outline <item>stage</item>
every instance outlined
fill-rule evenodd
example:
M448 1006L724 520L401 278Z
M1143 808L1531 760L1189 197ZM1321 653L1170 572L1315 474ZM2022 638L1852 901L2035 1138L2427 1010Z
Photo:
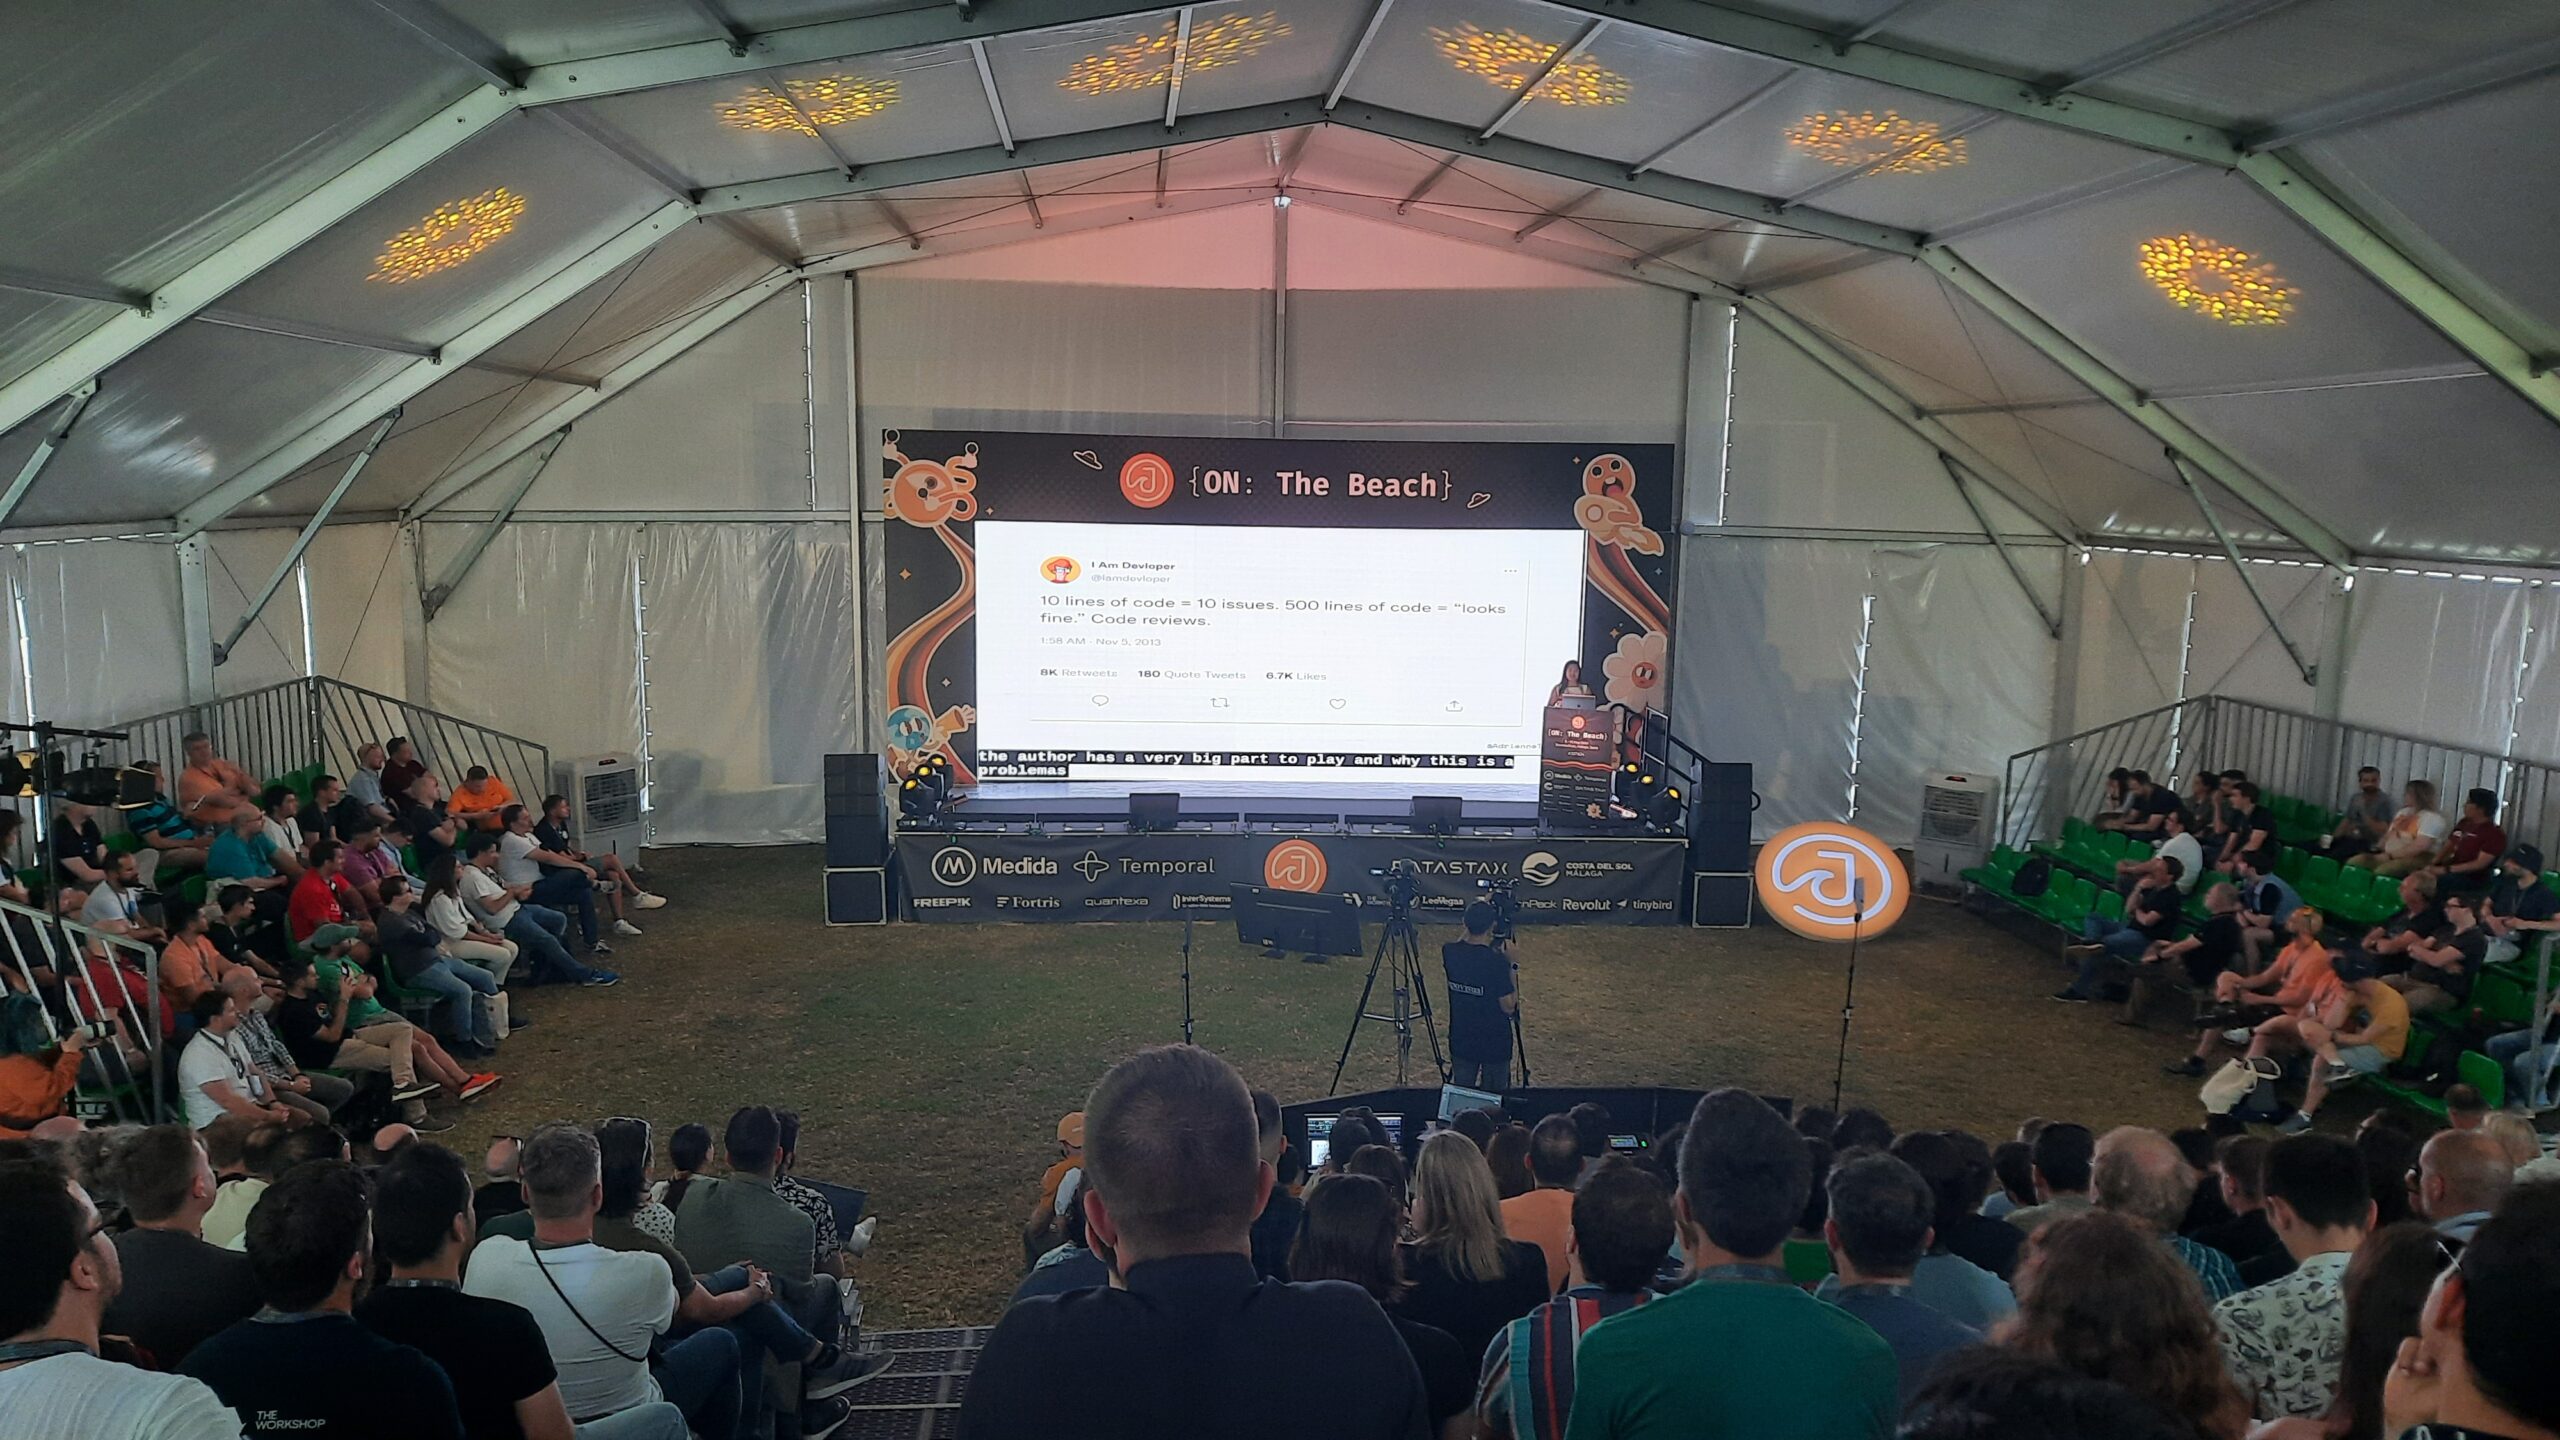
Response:
M1417 872L1417 909L1427 916L1452 917L1494 882L1513 881L1523 923L1676 924L1687 841L1677 834L1649 834L1632 825L1613 834L1542 831L1533 800L1469 798L1453 834L1416 834L1402 799L1381 793L1331 796L1183 795L1176 827L1143 832L1128 825L1128 786L1046 786L1040 797L1006 786L982 790L925 826L900 826L895 844L906 918L926 922L1138 920L1225 916L1233 884L1309 893L1354 893L1383 902L1382 872L1401 859Z

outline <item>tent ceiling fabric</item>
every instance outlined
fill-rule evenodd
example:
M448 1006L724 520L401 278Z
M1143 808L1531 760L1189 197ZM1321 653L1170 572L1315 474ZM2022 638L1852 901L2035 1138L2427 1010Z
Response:
M2530 179L2560 168L2560 18L2547 0L2413 7L2396 0L1922 0L1225 0L1182 7L1089 0L406 0L369 6L281 0L215 21L180 0L0 11L0 48L41 57L0 104L0 349L0 458L29 453L73 353L98 356L101 391L9 524L114 528L165 522L257 477L235 514L265 520L308 513L367 430L365 396L412 396L345 510L395 512L729 300L796 271L898 262L1294 193L1312 206L1515 250L1528 268L1557 265L1781 308L1986 456L2091 541L2209 543L2141 407L2174 416L2361 555L2560 563L2560 532L2512 502L2560 459L2553 396L2510 355L2560 359L2560 285L2546 259L2560 194ZM2130 387L2108 403L1933 267L1909 260L1935 246L1988 280ZM365 167L389 164L310 239L244 257L242 237ZM2261 139L2347 215L2352 234L2227 167ZM94 337L212 261L234 276L108 351ZM618 264L611 245L671 201L695 218ZM2283 547L2288 538L2233 495L2212 497L2243 543ZM2412 294L2409 263L2460 312ZM442 140L416 131L436 115L465 128Z

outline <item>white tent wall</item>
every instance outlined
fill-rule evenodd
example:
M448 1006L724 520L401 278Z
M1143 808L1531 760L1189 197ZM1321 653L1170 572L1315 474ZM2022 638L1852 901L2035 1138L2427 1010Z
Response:
M93 726L178 707L186 702L183 633L177 566L170 546L157 540L109 540L24 545L16 551L17 584L25 609L25 658L34 683L23 699L29 717L78 726Z
M282 586L232 647L228 659L213 671L217 694L227 697L299 677L306 673L305 616L302 589L295 576L288 573ZM298 530L261 528L212 533L204 546L207 590L214 639L228 636L291 548Z

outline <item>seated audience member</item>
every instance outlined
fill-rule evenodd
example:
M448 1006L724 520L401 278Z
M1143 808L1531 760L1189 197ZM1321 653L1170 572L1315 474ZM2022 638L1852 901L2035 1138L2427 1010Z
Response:
M379 903L379 881L393 875L405 875L401 856L390 826L372 820L369 814L350 823L343 838L346 849L342 852L341 875L362 899L368 912Z
M1511 1239L1537 1245L1546 1257L1550 1292L1563 1290L1569 1267L1566 1257L1575 1189L1581 1174L1580 1138L1568 1118L1551 1114L1532 1129L1528 1165L1533 1189L1499 1203L1503 1233Z
M2254 970L2260 967L2266 948L2288 932L2289 923L2303 903L2291 884L2275 872L2273 852L2264 849L2242 852L2235 869L2242 906L2243 949L2248 968Z
M731 1115L722 1140L729 1173L717 1179L702 1176L688 1186L676 1215L676 1249L696 1272L718 1272L738 1265L772 1275L783 1307L812 1334L833 1336L840 1329L844 1298L838 1285L815 1270L815 1225L809 1215L775 1192L780 1154L781 1120L770 1107L748 1106Z
M672 1176L655 1187L654 1199L672 1211L680 1209L683 1197L693 1180L705 1171L710 1157L713 1137L707 1126L695 1122L678 1126L671 1134L668 1149Z
M144 921L141 907L143 898L134 854L115 853L104 856L104 876L89 891L79 914L81 922L99 930L147 943L155 943L165 938L161 929Z
M223 987L229 972L237 967L224 958L208 937L206 908L168 895L162 903L169 936L162 948L158 966L163 1003L185 1009L204 994Z
M2031 1173L2036 1204L2013 1211L2006 1219L2010 1224L2030 1234L2043 1225L2093 1208L2095 1203L2089 1192L2096 1137L2087 1127L2070 1123L2046 1124L2030 1145Z
M2447 1088L2442 1097L2445 1108L2445 1119L2449 1128L2460 1131L2478 1130L2486 1127L2492 1114L2478 1088L2466 1084L2455 1084Z
M2492 937L2485 958L2491 965L2514 960L2542 936L2560 930L2560 896L2541 880L2544 856L2537 846L2519 843L2501 859L2498 875L2479 914L2482 926Z
M1289 1280L1287 1257L1304 1216L1304 1204L1290 1189L1295 1170L1292 1146L1286 1136L1280 1104L1269 1092L1257 1089L1251 1092L1256 1118L1259 1154L1264 1164L1272 1166L1278 1178L1252 1227L1252 1248L1256 1272L1265 1278ZM1060 1220L1069 1221L1080 1207L1067 1206Z
M2513 1110L2485 1114L2478 1128L2480 1132L2499 1144L2510 1163L2516 1167L2518 1183L2531 1183L2541 1178L2541 1173L2527 1174L2525 1168L2542 1160L2541 1140L2531 1120Z
M2215 1132L2203 1126L2193 1126L2171 1131L2169 1137L2197 1178L2186 1212L2177 1227L2177 1233L2197 1238L2202 1230L2235 1218L2223 1199Z
M310 856L290 888L286 917L288 933L296 943L306 944L321 926L347 924L360 917L348 915L340 891L338 875L344 849L334 841L320 841L313 844Z
M2231 807L2226 816L2227 833L2215 863L2226 874L2237 875L2242 857L2254 854L2262 856L2260 868L2271 875L2279 846L2273 812L2259 804L2260 790L2254 783L2242 779L2230 787Z
M259 917L280 920L285 912L286 889L292 881L281 868L273 840L265 833L263 814L252 807L237 811L209 847L206 873L211 880L246 888L255 895Z
M145 805L123 812L124 825L157 860L154 878L160 872L197 871L204 867L214 828L186 815L164 789L159 763L151 760L139 760L131 767L154 777L154 795Z
M2351 1258L2372 1227L2374 1209L2359 1156L2348 1142L2325 1136L2292 1136L2274 1143L2266 1159L2269 1222L2297 1266L2287 1276L2222 1299L2213 1312L2224 1360L2259 1420L2318 1416L2328 1411L2337 1388L2345 1338L2347 1309L2341 1282Z
M2192 1200L2198 1177L2169 1137L2153 1129L2128 1126L2113 1129L2097 1143L2092 1179L2099 1209L2124 1216L2149 1229L2195 1274L2209 1301L2219 1301L2243 1288L2236 1269L2227 1256L2176 1232Z
M502 984L509 977L521 952L517 944L481 923L485 916L464 900L462 874L465 868L458 853L447 852L426 868L429 872L421 891L423 916L439 937L439 947L450 957L470 963Z
M2344 1017L2338 1025L2317 1014L2306 1014L2294 1022L2294 1041L2315 1060L2300 1109L2279 1126L2281 1133L2296 1134L2308 1130L2332 1087L2359 1077L2378 1075L2404 1055L2411 1024L2408 1002L2400 993L2379 979L2369 958L2356 954L2338 958L2333 968L2348 997L2346 1004L2331 1013Z
M1345 1282L1360 1287L1384 1308L1423 1378L1431 1434L1435 1435L1469 1407L1475 1361L1448 1332L1402 1315L1400 1303L1406 1289L1398 1240L1403 1207L1384 1185L1362 1174L1326 1177L1307 1192L1305 1224L1290 1251L1289 1271L1300 1283Z
M502 813L517 802L512 790L484 766L475 765L468 767L463 783L455 788L450 804L451 814L468 828L496 832L502 829Z
M384 901L377 924L381 954L402 987L432 993L444 1002L453 1032L446 1051L460 1061L478 1061L493 1057L507 1024L508 998L490 972L447 956L438 945L441 938L416 911L416 896L409 892L405 878L394 876L383 882ZM321 842L319 849L327 849L332 842Z
M529 978L535 983L561 982L591 986L615 985L620 978L613 970L588 966L572 956L561 942L569 922L558 911L524 902L520 887L506 887L495 878L496 837L476 832L465 843L463 853L467 862L457 874L459 891L478 925L515 943L529 967Z
M367 1276L371 1244L370 1207L363 1173L342 1160L302 1164L276 1181L261 1198L248 1225L248 1257L265 1308L198 1345L182 1367L246 1417L248 1435L360 1437L370 1440L459 1440L465 1435L452 1384L438 1364L415 1349L385 1339L354 1319L354 1301Z
M207 916L206 939L232 966L248 966L271 985L277 974L273 959L264 951L272 949L279 958L284 953L281 928L270 926L261 931L256 919L256 892L235 882L214 886Z
M2187 813L2182 808L2170 810L2161 816L2157 840L2150 855L2116 862L2115 873L2120 889L2130 885L2135 877L2154 862L2162 859L2175 860L2178 864L2176 887L2182 897L2192 892L2205 869L2201 845L2190 831Z
M198 1381L179 1375L160 1375L102 1358L104 1314L118 1298L123 1276L103 1218L83 1189L52 1163L22 1160L0 1164L0 1345L0 1432L33 1440L80 1436L80 1440L238 1440L239 1418Z
M591 951L599 947L598 897L601 887L592 871L581 866L555 863L566 858L543 849L532 834L533 822L529 811L520 805L509 805L500 813L496 877L511 889L521 889L527 901L567 914L577 922L585 948ZM636 935L640 931L621 917L617 906L615 934Z
M2377 1208L2377 1227L2418 1218L2407 1174L2418 1167L2421 1149L2426 1132L2423 1118L2389 1106L2375 1110L2360 1123L2352 1139L2364 1161L2368 1184ZM2288 1256L2278 1273L2291 1270Z
M2146 1227L2124 1216L2101 1212L2065 1218L2032 1234L2020 1275L2018 1322L2003 1332L1998 1343L2015 1351L2059 1362L2087 1376L2111 1380L2175 1418L2183 1434L2199 1440L2240 1440L2249 1423L2249 1405L2225 1371L2212 1320L2193 1273Z
M2404 789L2402 805L2389 822L2374 849L2350 858L2347 863L2388 876L2406 876L2429 867L2449 831L2447 819L2434 808L2437 794L2434 782L2412 779Z
M1091 1249L1081 1199L1082 1171L1073 1171L1060 1193L1062 1243L1034 1259L1029 1271L1016 1287L1008 1304L1041 1295L1052 1295L1110 1284L1109 1264ZM1289 1238L1294 1242L1297 1232L1293 1230ZM1286 1268L1284 1255L1281 1268Z
M2404 1433L2415 1440L2536 1440L2560 1433L2560 1368L2551 1364L2550 1337L2560 1333L2560 1184L2521 1187L2439 1278L2422 1308L2417 1339L2403 1347L2383 1392L2389 1426L2414 1426Z
M2135 888L2126 902L2122 921L2109 921L2093 913L2082 921L2083 943L2067 945L2062 953L2079 967L2074 981L2052 998L2069 1003L2086 1003L2098 998L2112 977L2140 961L2154 946L2172 942L2183 917L2183 896L2178 884L2184 872L2175 858L2157 857L2136 873Z
M1888 1154L1866 1151L1852 1154L1835 1167L1827 1181L1829 1202L1824 1234L1832 1256L1834 1284L1825 1284L1823 1297L1863 1321L1889 1344L1899 1368L1901 1397L1908 1400L1943 1356L1980 1342L1983 1332L1954 1320L1912 1297L1911 1277L1929 1246L1937 1200L1917 1170Z
M1505 1200L1527 1193L1533 1183L1527 1164L1531 1133L1528 1127L1511 1121L1499 1127L1484 1148L1488 1169L1493 1174L1498 1198Z
M1274 1177L1258 1158L1258 1135L1248 1088L1230 1067L1206 1051L1186 1046L1147 1049L1113 1067L1087 1100L1086 1217L1097 1253L1111 1257L1116 1285L1024 1300L1007 1311L981 1352L958 1417L960 1440L1040 1435L1066 1440L1211 1434L1236 1440L1412 1440L1427 1434L1428 1396L1396 1330L1370 1298L1350 1285L1286 1283L1254 1275L1249 1233ZM1275 1404L1274 1376L1323 1376Z
M266 787L260 798L263 832L274 848L274 863L290 877L298 879L303 865L302 853L306 841L299 821L300 799L296 792L283 784L273 784Z
M2132 812L2131 770L2118 765L2110 770L2103 781L2098 807L2091 816L2091 825L2100 830L2122 829L2123 822Z
M95 887L105 881L110 857L93 807L67 801L58 808L45 840L52 857L55 880L61 886Z
M1059 1202L1060 1189L1069 1174L1082 1168L1083 1116L1081 1111L1068 1113L1059 1120L1056 1131L1058 1158L1050 1164L1041 1177L1039 1195L1027 1218L1023 1234L1025 1267L1058 1244L1064 1207Z
M2467 1244L2506 1197L2514 1181L2514 1168L2498 1140L2477 1132L2444 1131L2426 1140L2409 1183L2409 1197L2418 1218L2426 1220L2444 1240L2456 1247Z
M2467 792L2460 818L2454 823L2443 844L2426 868L2437 877L2439 895L2474 894L2486 890L2495 880L2499 864L2509 847L2508 838L2495 819L2500 805L2496 791L2476 787Z
M876 1217L866 1218L855 1226L852 1234L840 1234L834 1206L818 1189L794 1175L802 1119L795 1110L777 1108L778 1144L775 1173L774 1193L810 1217L813 1227L813 1270L821 1275L839 1279L844 1275L846 1258L863 1254L877 1225Z
M1609 1137L1612 1121L1609 1111L1597 1102L1586 1102L1573 1106L1566 1114L1575 1126L1581 1147L1583 1176L1587 1178L1602 1162L1610 1157Z
M357 752L357 766L347 779L348 795L377 821L388 823L393 817L393 804L400 792L386 792L382 781L388 756L379 742L368 742Z
M457 848L468 828L449 814L441 795L441 783L432 775L421 772L411 777L400 794L404 798L394 820L410 839L420 869L429 868L438 857Z
M472 1203L476 1225L484 1229L493 1221L505 1215L524 1213L528 1210L519 1176L521 1139L510 1135L502 1135L492 1140L484 1156L484 1172L489 1179L475 1189Z
M1465 1135L1482 1150L1488 1145L1504 1118L1499 1110L1487 1106L1460 1111L1449 1123L1449 1127Z
M1692 1113L1681 1148L1675 1214L1688 1280L1681 1289L1597 1325L1581 1337L1568 1435L1574 1440L1626 1437L1750 1436L1773 1440L1843 1440L1891 1435L1897 1404L1898 1370L1891 1347L1862 1321L1797 1289L1777 1261L1810 1187L1810 1163L1800 1137L1763 1100L1730 1087L1705 1095Z
M241 767L215 754L210 737L200 731L185 736L182 742L184 765L179 777L178 801L187 820L214 832L228 826L237 812L258 812L256 781Z
M1992 1171L1996 1187L1983 1200L1979 1213L1988 1218L2005 1220L2008 1215L2039 1203L2033 1189L2032 1146L2026 1140L2011 1140L1992 1148Z
M233 1253L244 1253L246 1220L271 1180L297 1162L287 1156L286 1137L313 1135L313 1130L289 1131L278 1124L249 1122L243 1117L225 1116L198 1133L206 1145L208 1162L214 1167L217 1186L216 1196L200 1223L203 1239Z
M303 1112L315 1121L328 1121L354 1095L355 1085L340 1077L303 1070L262 1006L268 997L255 972L235 966L225 976L220 992L230 996L240 1020L235 1038L267 1081L271 1094L278 1102Z
M313 782L311 803L298 816L307 840L330 840L345 844L350 843L353 826L372 818L366 808L347 793L345 783L336 776L324 774Z
M1930 1189L1934 1205L1929 1253L1950 1253L2006 1281L2013 1274L2026 1237L2017 1227L1979 1213L1979 1206L1990 1183L1991 1160L1986 1149L1977 1163L1966 1151L1965 1138L1946 1132L1911 1132L1897 1138L1889 1153L1910 1166Z
M2393 802L2381 787L2381 775L2377 768L2365 765L2357 773L2357 788L2344 801L2341 818L2328 840L2325 852L2342 862L2374 851L2386 836L2395 814Z
M412 795L412 784L416 779L429 773L428 768L418 756L414 746L407 737L394 737L385 743L385 760L380 772L379 784L383 793L395 807L406 804Z
M2446 925L2435 937L2412 941L2405 952L2411 963L2405 972L2385 977L2385 982L2403 994L2413 1015L2426 1015L2451 1010L2466 1003L2486 959L2491 937L2479 925L2478 900L2472 895L2456 892L2440 896Z
M472 1099L499 1081L497 1076L464 1073L437 1049L432 1059L419 1043L425 1038L408 1023L364 1014L353 1008L370 998L363 981L349 979L346 999L321 993L317 968L308 959L293 957L284 966L284 995L274 1010L273 1023L297 1064L308 1070L332 1069L385 1074L404 1122L424 1133L439 1133L451 1125L429 1116L423 1097L444 1089L455 1099Z
M2405 1222L2374 1231L2357 1249L2343 1271L2344 1337L2334 1397L2317 1418L2282 1418L2252 1430L2250 1440L2385 1440L2384 1391L2403 1344L2418 1335L2420 1315L2430 1290L2447 1263L2440 1241L2424 1226Z
M575 1126L549 1123L525 1139L520 1174L534 1221L534 1239L485 1236L471 1254L463 1285L465 1294L509 1302L531 1313L545 1339L570 1418L587 1422L663 1402L673 1403L702 1440L729 1440L739 1429L743 1401L738 1340L733 1333L715 1326L666 1344L680 1298L668 1265L654 1253L607 1249L594 1238L602 1188L600 1150L593 1136Z
M2233 1218L2194 1232L2193 1238L2226 1254L2239 1269L2244 1284L2257 1285L2274 1276L2252 1273L2253 1264L2272 1254L2281 1254L2284 1248L2267 1212L2265 1182L2270 1141L2256 1136L2232 1135L2217 1141L2216 1154L2222 1197Z
M1412 1187L1411 1178L1402 1157L1396 1150L1385 1145L1362 1145L1341 1169L1340 1173L1366 1175L1384 1185L1400 1206L1409 1206Z
M2399 909L2385 921L2368 929L2357 948L2375 961L2379 971L2388 974L2407 970L2412 963L2406 953L2413 944L2439 935L2447 923L2443 908L2437 903L2434 877L2421 871L2402 877L2398 884Z
M626 899L630 909L648 910L663 907L667 899L639 885L635 866L629 865L616 853L593 854L574 845L569 827L571 804L563 794L546 795L532 833L542 850L588 868L594 878L612 885L616 915L622 916Z
M1509 1325L1484 1352L1474 1390L1475 1435L1492 1440L1561 1440L1574 1398L1575 1359L1581 1338L1596 1323L1656 1298L1651 1286L1670 1252L1675 1231L1670 1189L1632 1164L1605 1165L1575 1192L1567 1249L1570 1281L1565 1291Z
M1985 1347L1948 1357L1908 1405L1899 1440L2196 1440L2195 1432L2121 1386L2086 1376L2058 1363L2004 1349Z
M2290 1042L2294 1037L2292 1025L2302 1015L2324 1013L2344 1005L2347 995L2335 972L2336 956L2321 940L2323 921L2318 911L2297 908L2287 920L2291 938L2273 963L2251 975L2228 971L2215 981L2214 999L2228 1009L2203 1029L2194 1053L2184 1062L2167 1068L2172 1074L2201 1075L2219 1044L2249 1042L2251 1059L2266 1055L2271 1034ZM2242 1023L2227 1031L2219 1027L2230 1018ZM2275 1026L2270 1034L2255 1034L2262 1026Z
M438 1364L450 1379L467 1436L568 1436L574 1431L542 1330L522 1307L462 1291L463 1261L477 1234L470 1217L470 1182L460 1157L434 1144L415 1143L391 1157L374 1174L374 1243L391 1274L356 1308L356 1317L370 1329L395 1344L411 1346ZM661 1402L632 1408L599 1425L575 1428L582 1440L686 1440L683 1412Z
M2193 934L2156 943L2145 952L2131 982L2124 1018L2132 1024L2140 1021L2154 986L2164 985L2200 996L2212 994L2222 976L2249 964L2244 915L2238 888L2218 880L2205 893L2206 918Z
M201 1223L217 1197L217 1183L207 1153L196 1132L179 1124L146 1127L125 1141L113 1156L118 1188L135 1225L113 1237L124 1287L104 1318L107 1332L130 1338L155 1368L176 1369L201 1342L259 1309L260 1293L248 1259L205 1240Z
M2560 994L2555 994L2545 1011L2530 1024L2488 1037L2480 1048L2506 1068L2511 1102L2536 1113L2560 1104Z
M1496 1333L1548 1297L1547 1269L1539 1246L1505 1238L1498 1200L1483 1155L1461 1136L1442 1131L1425 1141L1414 1168L1411 1217L1414 1237L1404 1261L1407 1286L1396 1311L1407 1319L1449 1332L1468 1355L1480 1355Z
M45 1121L68 1113L69 1097L78 1086L83 1057L92 1041L79 1028L70 1028L58 1042L49 1030L43 1003L31 994L13 993L0 997L0 1140L21 1140Z
M1841 1113L1835 1121L1828 1138L1836 1156L1844 1156L1850 1151L1862 1148L1880 1151L1889 1150L1896 1134L1881 1112L1865 1107L1854 1107Z
M178 1090L188 1125L199 1130L224 1114L297 1126L314 1122L309 1113L281 1103L263 1071L256 1065L237 1036L240 1008L229 995L217 992L200 998L192 1012L200 1027L181 1053L177 1066Z

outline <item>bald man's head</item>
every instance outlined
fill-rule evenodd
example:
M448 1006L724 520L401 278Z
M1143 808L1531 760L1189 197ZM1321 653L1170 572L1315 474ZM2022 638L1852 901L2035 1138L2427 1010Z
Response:
M2440 1221L2461 1215L2495 1210L2512 1187L2514 1170L2499 1140L2481 1131L2446 1131L2433 1136L2420 1151L2420 1206L2429 1219Z
M2094 1188L2097 1206L2143 1223L2162 1233L2175 1232L2193 1200L2198 1177L2170 1138L2157 1130L2126 1125L2110 1131L2098 1140L2095 1153Z

